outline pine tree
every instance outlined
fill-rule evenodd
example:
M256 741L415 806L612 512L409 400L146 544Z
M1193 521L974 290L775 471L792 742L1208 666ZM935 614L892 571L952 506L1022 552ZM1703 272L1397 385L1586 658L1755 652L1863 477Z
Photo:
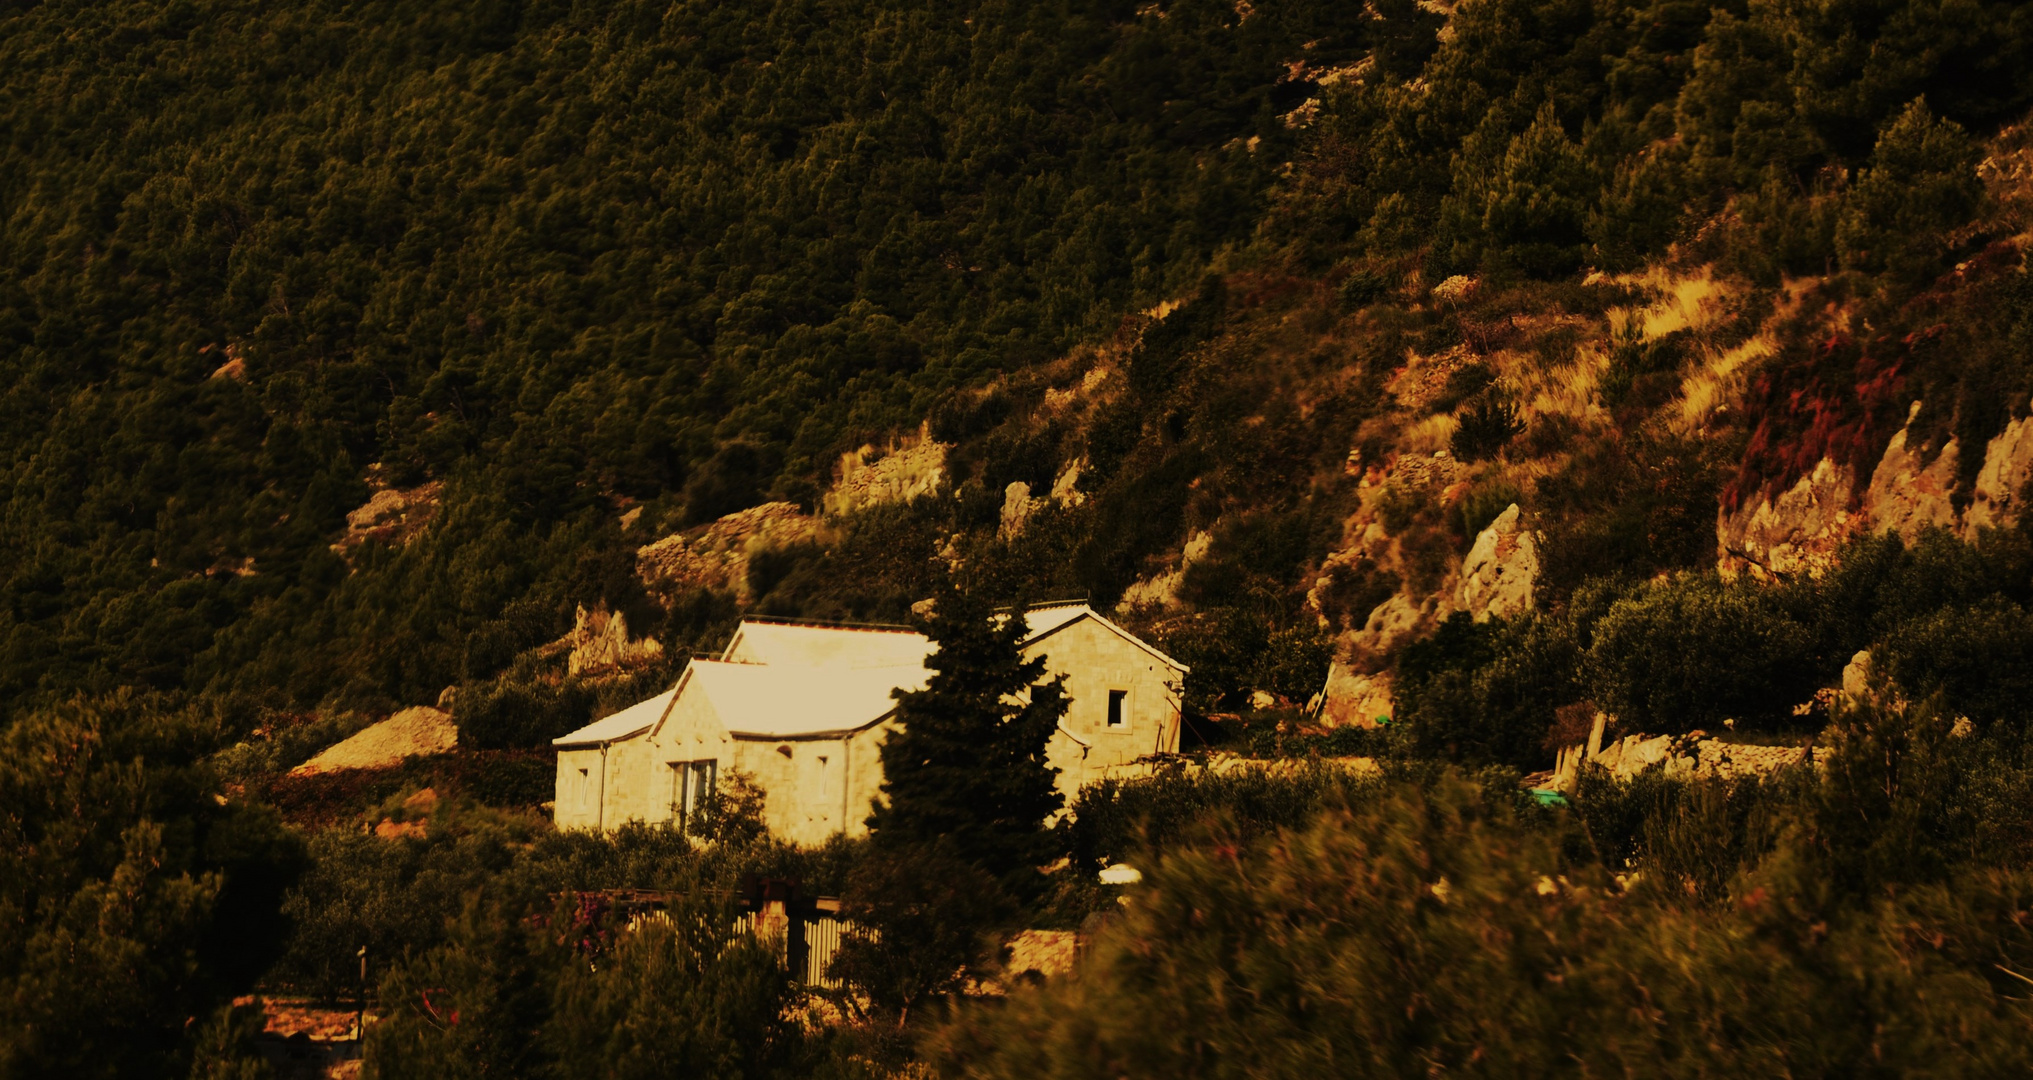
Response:
M1023 617L998 617L981 598L947 589L927 622L926 632L937 647L926 663L933 672L924 690L897 692L900 727L882 746L883 794L868 822L878 844L887 847L941 846L1010 884L1051 859L1053 841L1044 820L1063 805L1045 756L1048 739L1069 705L1061 676L1046 679L1044 657L1024 658L1019 647L1027 633Z

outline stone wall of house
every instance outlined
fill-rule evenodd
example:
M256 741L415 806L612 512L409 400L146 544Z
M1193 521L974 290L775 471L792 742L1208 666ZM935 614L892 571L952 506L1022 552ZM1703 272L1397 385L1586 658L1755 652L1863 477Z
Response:
M628 821L661 822L671 819L671 764L713 759L723 780L735 769L747 774L764 793L764 820L774 834L798 844L817 845L839 832L854 836L866 833L866 819L883 780L879 747L897 725L891 719L845 737L784 739L725 738L723 725L704 693L680 693L664 723L651 732L612 744L603 756L598 747L560 750L555 818L560 828L615 829ZM1050 672L1066 675L1071 704L1063 723L1079 740L1057 732L1048 748L1048 761L1061 770L1057 785L1070 803L1082 785L1102 778L1112 769L1153 754L1176 753L1179 744L1180 702L1177 673L1157 657L1092 620L1083 618L1025 649L1026 655L1044 655ZM1106 723L1110 690L1126 691L1123 726L1112 728ZM786 677L825 677L821 671L787 672ZM587 770L583 789L576 775Z
M606 759L602 749L595 747L559 749L553 811L554 821L559 829L597 830L601 824L601 803Z
M1179 745L1180 701L1176 672L1148 652L1091 619L1083 619L1027 647L1026 656L1044 655L1049 672L1067 675L1066 687L1072 702L1061 724L1087 746L1083 748L1061 733L1048 748L1048 761L1061 770L1057 784L1069 803L1082 785L1100 777L1106 769L1154 753L1175 753ZM1127 722L1117 729L1107 726L1109 690L1128 690L1124 713Z
M820 845L838 832L857 837L867 832L866 821L882 780L879 746L895 726L887 721L843 738L776 740L741 738L731 741L731 765L752 777L765 794L764 818L772 834L802 845Z

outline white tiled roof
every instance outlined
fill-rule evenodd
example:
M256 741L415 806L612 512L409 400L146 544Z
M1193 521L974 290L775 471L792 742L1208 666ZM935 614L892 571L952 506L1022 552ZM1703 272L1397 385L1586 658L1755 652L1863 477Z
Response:
M678 688L674 688L598 720L587 726L552 741L555 746L591 745L622 740L634 736L654 725L662 716L675 697Z
M887 667L921 664L933 647L923 634L902 628L823 625L744 619L720 659L761 664L790 664L832 667Z
M892 691L922 689L927 673L922 663L881 667L817 667L774 664L735 663L695 659L691 664L686 682L691 692L704 693L730 735L769 738L787 738L859 730L885 717L897 706Z

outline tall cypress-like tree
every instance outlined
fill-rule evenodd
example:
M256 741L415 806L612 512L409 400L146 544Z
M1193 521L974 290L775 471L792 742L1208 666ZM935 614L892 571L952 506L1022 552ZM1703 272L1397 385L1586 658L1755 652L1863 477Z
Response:
M1048 739L1069 705L1061 677L1045 678L1045 658L1024 659L1020 647L1028 631L1023 617L999 617L982 598L947 589L927 621L926 632L938 648L926 662L932 673L924 690L897 692L900 727L880 749L886 780L869 822L877 843L885 847L940 846L1009 883L1053 858L1053 842L1044 820L1063 805L1045 756Z

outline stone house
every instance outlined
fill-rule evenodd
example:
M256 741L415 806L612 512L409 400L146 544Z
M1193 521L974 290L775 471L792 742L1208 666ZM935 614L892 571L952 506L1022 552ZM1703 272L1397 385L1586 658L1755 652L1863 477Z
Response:
M814 845L837 833L860 834L882 779L879 746L896 724L893 691L923 688L932 643L907 628L834 624L753 617L744 619L718 659L693 658L672 689L553 741L558 753L554 815L559 828L611 830L628 821L671 822L696 812L727 772L739 769L764 792L766 823L778 836ZM1141 756L1178 750L1184 667L1080 602L1037 606L1028 613L1024 656L1044 656L1050 673L1065 675L1070 705L1046 752L1068 803L1082 786Z

